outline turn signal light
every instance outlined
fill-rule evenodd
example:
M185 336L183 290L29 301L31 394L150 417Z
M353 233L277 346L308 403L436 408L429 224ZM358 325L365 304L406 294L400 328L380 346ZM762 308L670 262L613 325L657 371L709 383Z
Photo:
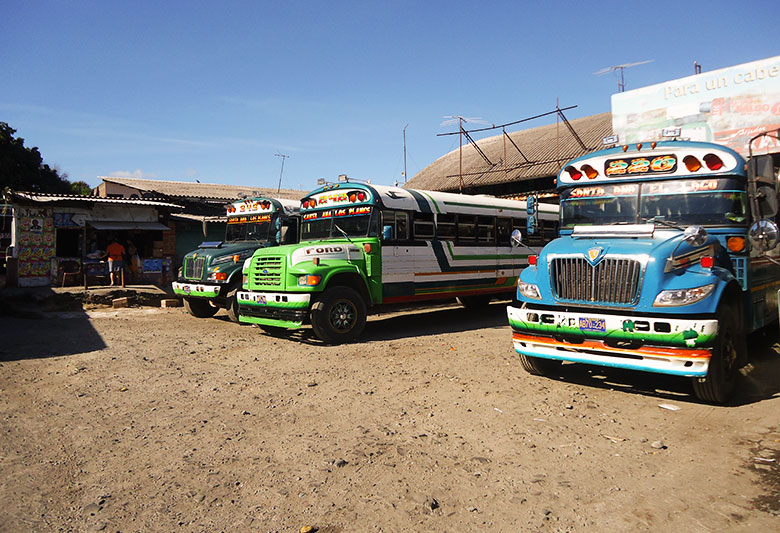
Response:
M714 258L710 256L706 256L701 258L701 266L705 268L712 268L714 265Z
M215 275L215 279L221 281L227 280L228 275L224 272L216 272Z
M694 156L689 155L682 159L688 171L692 172L696 172L701 169L702 165L700 161Z
M236 255L233 255L233 259L234 263L238 263L240 261L240 257L237 253Z
M534 266L536 266L538 261L538 256L536 255L529 255L528 257L528 261L529 265Z
M707 166L711 170L718 170L722 168L724 164L722 160L718 156L714 154L707 154L703 158Z
M727 246L730 252L741 252L745 250L746 244L745 237L733 236L728 238L727 239Z
M372 248L370 243L364 243L363 247L366 254L370 253L372 250Z

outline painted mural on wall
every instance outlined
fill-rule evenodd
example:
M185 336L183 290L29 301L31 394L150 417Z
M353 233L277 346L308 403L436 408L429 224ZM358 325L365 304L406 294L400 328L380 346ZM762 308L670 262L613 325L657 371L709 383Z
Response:
M22 208L17 211L16 240L18 249L17 254L19 262L19 276L24 278L35 277L47 277L52 275L52 260L55 255L55 229L52 209Z
M780 55L766 59L703 73L613 95L612 100L613 130L619 137L619 143L630 143L662 140L664 129L680 129L681 138L697 141L715 142L730 147L744 156L749 155L748 142L758 134L780 128ZM753 153L780 152L780 145L771 138L763 137L753 142Z

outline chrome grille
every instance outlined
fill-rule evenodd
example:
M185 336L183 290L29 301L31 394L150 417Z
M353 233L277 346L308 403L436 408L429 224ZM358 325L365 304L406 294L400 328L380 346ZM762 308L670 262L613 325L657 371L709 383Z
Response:
M642 267L639 261L632 259L604 258L594 267L583 258L553 258L551 272L553 286L557 298L567 300L607 303L630 304L637 299Z
M196 257L198 258L185 257L184 264L184 278L199 280L203 277L205 261L205 257Z
M253 257L250 269L251 280L254 286L274 286L278 287L282 285L284 265L283 256L261 256Z

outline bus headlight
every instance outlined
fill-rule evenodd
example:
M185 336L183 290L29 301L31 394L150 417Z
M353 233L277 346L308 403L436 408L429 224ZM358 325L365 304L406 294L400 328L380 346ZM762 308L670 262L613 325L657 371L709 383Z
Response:
M714 288L714 283L702 286L688 289L668 290L661 291L655 299L653 306L660 307L682 306L692 304L702 300L711 294Z
M298 281L297 282L298 286L315 286L319 284L321 280L321 276L317 275L303 275L298 277Z
M542 299L537 285L523 282L524 281L518 281L518 293L521 295L531 299Z

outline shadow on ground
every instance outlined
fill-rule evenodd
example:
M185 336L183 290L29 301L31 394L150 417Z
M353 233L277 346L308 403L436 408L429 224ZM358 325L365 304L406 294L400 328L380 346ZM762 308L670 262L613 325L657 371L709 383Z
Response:
M550 378L590 387L623 391L627 393L654 396L660 399L696 403L701 403L693 394L691 378L687 378L580 364L565 364ZM780 347L777 343L779 329L775 326L753 333L748 339L751 363L740 373L736 393L727 406L740 406L759 402L780 395Z
M0 361L7 361L70 355L104 349L106 345L102 338L91 324L80 299L70 294L57 293L48 288L37 288L33 289L4 289L0 295ZM48 311L67 311L68 318L62 318Z

